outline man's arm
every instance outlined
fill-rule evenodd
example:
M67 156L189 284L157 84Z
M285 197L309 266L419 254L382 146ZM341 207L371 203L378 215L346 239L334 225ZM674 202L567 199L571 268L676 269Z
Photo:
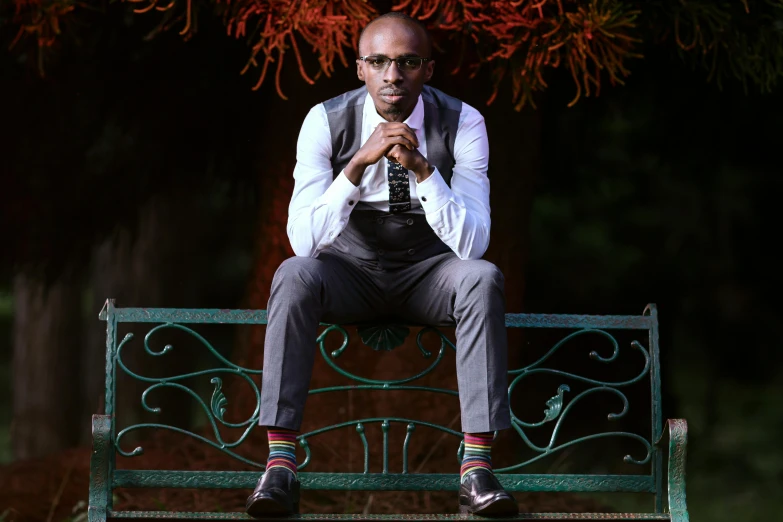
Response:
M411 151L419 145L415 133L404 123L380 123L364 144L360 147L344 170L332 182L333 172L331 161L332 147L328 121L323 105L319 104L309 112L303 123L297 145L297 163L294 170L295 188L289 208L288 235L295 255L315 258L319 252L331 245L347 224L350 214L361 195L359 187L366 168L378 162L392 147L399 146Z
M484 119L477 110L464 104L455 140L454 149L455 164L449 189L436 167L430 176L421 176L416 172L416 177L423 180L417 183L416 190L428 222L440 239L447 245L462 259L480 259L486 251L489 244L491 222L489 200L489 181L487 176L489 149Z
M315 257L324 249L331 245L347 224L351 212L360 197L359 187L349 181L343 172L333 179L333 169L331 163L332 146L327 117L323 105L319 104L312 108L304 120L297 143L297 161L294 171L295 186L289 209L287 232L292 247L296 256Z

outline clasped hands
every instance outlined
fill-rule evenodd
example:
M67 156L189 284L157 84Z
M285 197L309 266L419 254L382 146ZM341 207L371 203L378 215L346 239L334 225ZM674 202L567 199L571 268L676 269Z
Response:
M415 174L417 182L420 183L430 176L435 169L418 150L419 142L414 131L407 124L400 122L386 122L378 125L369 138L356 153L345 168L345 175L356 187L360 184L362 175L367 167L376 163L384 156L390 161L397 162Z

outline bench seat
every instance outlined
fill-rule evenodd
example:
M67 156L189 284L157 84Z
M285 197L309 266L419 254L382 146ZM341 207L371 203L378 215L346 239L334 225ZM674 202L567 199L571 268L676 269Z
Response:
M352 521L380 522L397 520L408 522L415 522L480 520L484 522L493 521L536 520L547 521L574 520L601 520L644 521L673 520L669 514L609 513L528 513L510 517L494 517L490 518L470 515L450 514L304 514L281 518L272 517L263 519L269 522L295 521L299 520L309 522ZM108 518L125 519L180 519L203 520L257 520L250 517L245 512L180 512L158 511L111 511Z

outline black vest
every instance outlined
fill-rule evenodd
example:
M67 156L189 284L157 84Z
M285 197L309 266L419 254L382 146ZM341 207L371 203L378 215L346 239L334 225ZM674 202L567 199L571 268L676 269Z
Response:
M428 161L436 167L445 181L450 186L454 163L454 146L462 105L461 101L444 93L438 89L425 85L421 94L424 107L424 126ZM332 142L332 152L331 161L335 178L342 171L361 145L362 123L363 109L367 93L366 85L323 102L328 120Z

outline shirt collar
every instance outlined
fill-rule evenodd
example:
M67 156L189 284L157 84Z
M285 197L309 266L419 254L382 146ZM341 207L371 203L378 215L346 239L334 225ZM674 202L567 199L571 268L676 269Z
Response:
M370 97L369 91L366 96L364 107L364 115L366 120L373 130L379 124L388 121L378 114L371 96ZM409 117L404 121L409 127L415 131L423 128L424 113L422 97L420 93L417 103Z

